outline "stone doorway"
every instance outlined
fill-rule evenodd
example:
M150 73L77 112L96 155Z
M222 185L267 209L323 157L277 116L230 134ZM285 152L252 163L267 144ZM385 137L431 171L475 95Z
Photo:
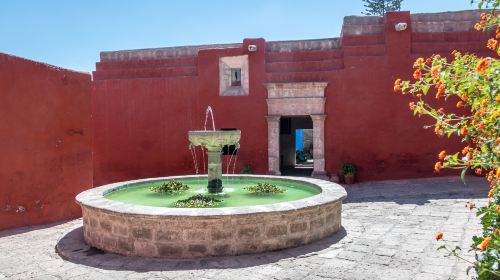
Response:
M270 83L266 84L268 95L267 99L268 111L267 119L268 123L268 173L274 175L281 175L280 166L281 161L280 154L280 120L282 117L301 116L308 116L312 119L313 139L313 155L314 159L312 177L325 177L324 132L324 122L326 118L325 111L325 103L326 99L324 91L327 85L327 82L305 82L303 83Z

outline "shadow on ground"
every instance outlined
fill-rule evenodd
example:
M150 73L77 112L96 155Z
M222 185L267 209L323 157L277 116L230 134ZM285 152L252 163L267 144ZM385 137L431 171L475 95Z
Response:
M38 230L44 229L51 228L55 226L62 225L74 219L68 219L62 221L45 224L41 225L25 226L17 228L10 229L0 230L0 238L11 236L15 235L22 234L33 231Z
M200 269L212 269L241 268L257 266L277 262L284 259L293 258L303 258L318 254L318 252L323 250L337 243L347 235L346 230L342 227L338 232L331 236L310 244L294 248L257 254L252 254L236 256L201 258L185 260L136 257L129 257L111 253L107 253L94 247L91 247L84 242L82 227L80 226L71 230L60 239L55 248L57 253L65 260L78 264L108 270L124 270L140 272L155 271L174 271Z
M430 202L430 200L453 199L476 199L485 198L489 190L489 184L483 177L467 176L465 179L465 185L457 176L453 177L446 177L388 181L379 181L360 183L348 186L344 185L348 194L347 198L343 202L343 204L369 202L393 202L399 204L412 204L423 205Z

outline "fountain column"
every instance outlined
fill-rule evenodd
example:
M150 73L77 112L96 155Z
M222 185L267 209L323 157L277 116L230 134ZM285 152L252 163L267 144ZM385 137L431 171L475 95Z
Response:
M222 192L223 187L221 177L222 179L222 173L221 148L216 149L212 148L207 150L208 172L208 184L207 188L209 193L218 193Z
M280 170L279 154L280 124L280 115L267 115L268 127L268 174L273 175L281 175Z

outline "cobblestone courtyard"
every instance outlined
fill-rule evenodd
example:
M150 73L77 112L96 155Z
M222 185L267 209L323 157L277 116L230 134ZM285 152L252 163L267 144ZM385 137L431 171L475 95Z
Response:
M263 254L181 261L125 257L101 252L88 247L83 243L81 233L81 219L53 225L39 226L0 231L0 279L218 279L420 279L424 280L441 279L469 279L465 272L467 264L451 257L445 257L443 252L435 250L441 243L434 240L435 233L441 231L445 233L444 238L448 244L461 246L466 249L470 246L472 236L480 231L480 225L474 212L465 207L466 202L473 202L480 206L486 204L487 185L480 177L467 177L468 186L464 186L456 177L443 178L374 182L358 184L347 188L348 198L344 202L342 216L342 229L333 236L306 246ZM55 251L56 244L64 258Z

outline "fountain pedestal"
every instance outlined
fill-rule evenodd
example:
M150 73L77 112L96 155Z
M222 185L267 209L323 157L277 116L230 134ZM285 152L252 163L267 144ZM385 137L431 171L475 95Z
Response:
M242 133L238 130L224 131L208 131L189 131L188 136L192 147L201 146L207 150L208 170L208 184L207 188L209 193L221 193L223 189L222 180L222 160L221 162L222 148L226 145L236 145L236 148L239 148L239 141Z
M223 189L222 182L221 177L222 179L222 163L221 158L222 150L207 150L208 170L208 184L207 188L209 193L221 193Z

